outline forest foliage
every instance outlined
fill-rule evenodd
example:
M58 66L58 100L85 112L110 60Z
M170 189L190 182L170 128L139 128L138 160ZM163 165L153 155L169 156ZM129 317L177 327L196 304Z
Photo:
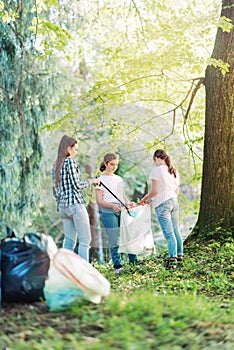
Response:
M146 187L153 149L157 146L166 148L175 160L181 174L182 181L181 202L184 215L198 211L200 181L202 168L204 121L204 88L201 84L207 64L212 64L225 73L228 69L228 63L210 59L217 26L228 32L233 28L228 17L219 17L221 1L208 0L157 2L130 0L118 3L114 1L72 1L22 1L12 1L0 1L1 33L1 64L2 68L1 81L1 129L3 137L1 145L1 179L3 191L1 202L2 222L23 229L28 219L32 223L32 214L41 215L41 207L45 207L49 217L54 210L54 206L46 207L47 199L51 204L50 169L54 160L59 137L65 132L78 138L80 145L79 161L84 171L88 163L92 164L92 175L96 175L99 162L105 152L111 149L120 153L123 165L120 171L124 171L130 195L133 195L135 183L142 194Z

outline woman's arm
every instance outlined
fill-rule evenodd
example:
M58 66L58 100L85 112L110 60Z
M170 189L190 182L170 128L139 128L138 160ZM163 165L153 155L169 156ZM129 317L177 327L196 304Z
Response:
M79 173L77 170L77 166L74 160L72 158L68 163L68 169L73 186L76 191L81 191L91 186L91 184L99 184L99 180L97 179L91 179L84 181L80 181L80 178Z
M100 206L105 208L109 208L115 211L116 212L122 211L121 210L121 209L120 205L119 205L109 202L103 200L103 193L101 189L96 189L96 199L99 206L100 204Z
M158 193L159 185L159 181L154 179L152 179L151 182L151 188L150 192L143 197L140 202L140 204L145 204L147 201L148 200L155 197Z

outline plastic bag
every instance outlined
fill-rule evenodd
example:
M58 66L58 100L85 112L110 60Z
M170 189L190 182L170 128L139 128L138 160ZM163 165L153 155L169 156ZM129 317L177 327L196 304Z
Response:
M48 278L45 283L44 292L45 298L51 311L57 311L65 308L78 299L76 298L84 298L94 303L100 303L102 298L108 296L110 292L110 284L106 278L96 269L89 263L74 252L61 247L58 251L51 262L51 265L48 274Z
M47 277L50 261L45 244L46 240L44 235L41 236L33 233L28 233L22 238L7 238L3 240L0 245L1 255L1 264L2 280L1 284L2 294L2 300L14 302L31 302L40 300L43 296L43 290L46 277Z
M155 250L154 241L152 233L151 224L151 209L149 205L140 205L130 209L130 216L127 211L122 211L121 216L120 230L120 234L119 251L123 253L134 254L139 254L143 253L148 249Z

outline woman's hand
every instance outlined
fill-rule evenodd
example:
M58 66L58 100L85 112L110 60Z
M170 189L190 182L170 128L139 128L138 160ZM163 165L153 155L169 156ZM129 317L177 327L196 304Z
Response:
M139 204L141 205L145 205L147 201L149 198L147 197L149 197L147 193L142 199L141 199Z
M99 187L100 183L100 180L96 178L92 179L90 179L91 184L98 185Z
M137 205L133 202L130 202L126 203L126 205L128 208L132 208L136 206Z
M113 204L112 207L113 211L116 212L120 212L121 210L121 206L117 204Z

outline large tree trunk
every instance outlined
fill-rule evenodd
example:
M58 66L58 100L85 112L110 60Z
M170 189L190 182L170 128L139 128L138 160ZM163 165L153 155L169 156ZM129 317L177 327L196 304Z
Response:
M224 76L218 67L208 66L206 70L205 80L206 98L206 109L203 170L200 209L198 220L194 232L195 235L206 237L206 232L210 232L218 227L222 227L226 229L233 228L234 190L234 117L234 40L234 30L228 33L219 28L217 32L212 58L226 62L230 65L228 72ZM223 0L221 16L225 16L234 22L234 0Z

